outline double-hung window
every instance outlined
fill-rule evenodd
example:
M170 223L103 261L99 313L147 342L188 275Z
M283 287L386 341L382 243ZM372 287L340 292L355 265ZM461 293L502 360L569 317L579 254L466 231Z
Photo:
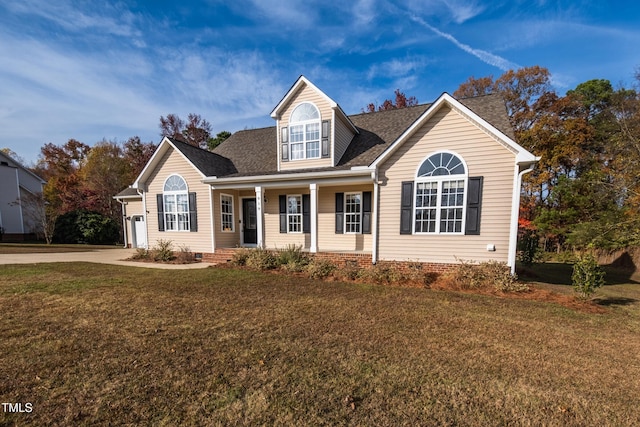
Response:
M190 231L189 196L187 186L185 180L181 177L177 175L171 175L165 182L163 190L164 218L164 226L166 231Z
M225 194L221 194L220 198L221 206L221 226L223 232L234 232L234 213L233 208L234 203L233 196Z
M321 157L320 148L320 114L317 108L311 103L306 102L297 106L291 114L289 126L289 144L290 160L314 159Z
M345 233L361 233L362 229L362 193L345 193Z
M463 162L457 155L447 152L441 152L432 155L425 160L419 168L415 182L415 190L414 233L463 233L466 195L466 187L467 175L466 168Z
M302 214L302 195L287 195L287 229L289 233L303 233Z

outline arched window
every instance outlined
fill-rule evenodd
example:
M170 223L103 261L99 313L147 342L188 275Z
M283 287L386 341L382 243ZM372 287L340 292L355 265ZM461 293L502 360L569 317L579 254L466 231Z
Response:
M317 108L311 103L305 102L297 106L290 115L289 132L290 160L311 159L320 158L320 114Z
M428 157L420 166L415 178L414 233L463 233L464 226L466 195L467 169L462 159L454 153L448 152L438 152Z
M166 179L163 189L163 209L164 231L190 231L191 227L190 220L189 196L188 189L186 182L180 175L171 175Z

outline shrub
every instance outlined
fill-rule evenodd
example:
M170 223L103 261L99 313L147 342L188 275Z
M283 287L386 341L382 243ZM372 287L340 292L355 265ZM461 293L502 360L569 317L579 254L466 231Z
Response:
M334 271L334 277L335 277L341 280L345 280L352 281L358 279L360 269L357 264L353 263L347 263L341 267L337 267Z
M131 259L136 260L147 260L151 258L151 254L150 251L145 248L137 248L135 254L131 256Z
M153 260L163 262L168 262L174 259L173 248L173 244L171 240L163 240L161 239L157 241L156 247L153 248Z
M250 268L260 270L267 270L276 268L278 265L278 261L275 255L270 251L265 249L259 248L249 250L245 265Z
M284 270L291 272L299 272L304 270L304 268L310 263L309 256L302 249L302 245L288 245L283 249L278 251L277 264L283 267Z
M542 261L543 255L539 245L539 238L534 231L527 230L523 232L518 244L518 260L524 264L529 265L540 262Z
M366 281L371 281L377 284L392 284L400 282L404 276L398 267L394 264L383 262L378 262L378 263L369 267L361 269L358 273L359 278Z
M336 265L332 262L328 260L318 259L313 259L306 267L306 271L310 278L319 279L324 279L330 276L336 269Z
M478 264L474 264L468 261L460 260L460 264L456 267L452 273L452 280L459 289L484 289L493 288L498 291L505 292L523 292L529 290L529 287L525 284L518 282L516 276L511 274L509 269L506 264L496 261L489 261Z
M240 266L245 266L249 257L250 253L250 249L245 248L241 248L233 253L232 259L231 261L233 265Z
M53 239L55 243L70 243L75 244L79 243L94 244L114 244L120 239L118 223L110 217L94 212L83 210L76 210L64 214L58 217L56 221Z
M190 248L185 245L181 245L177 254L177 260L179 263L186 264L192 263L196 262L195 258L195 254L190 250Z
M573 267L572 280L573 287L581 299L587 299L600 287L604 285L605 281L604 280L605 273L597 263L595 257L591 254L587 254L578 257Z

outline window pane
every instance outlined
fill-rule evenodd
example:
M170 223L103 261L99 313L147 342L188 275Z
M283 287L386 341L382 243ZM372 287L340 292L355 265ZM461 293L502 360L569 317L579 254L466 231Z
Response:
M297 125L295 126L290 126L290 142L302 142L304 139L304 127L301 125Z
M300 159L304 159L304 144L302 143L298 143L294 144L291 144L291 159L294 160Z
M186 194L179 194L175 197L177 198L177 211L180 212L187 212L189 211L188 204L188 195Z
M309 158L315 158L320 157L320 148L319 141L315 141L317 142L308 142L307 145L307 150L306 157Z
M306 140L308 141L315 140L319 140L319 123L312 123L306 125Z
M442 207L440 215L440 232L447 233L456 233L461 232L464 195L464 180L457 180L455 181L443 181L442 186L441 205Z
M233 199L231 196L221 195L221 225L223 231L233 231Z

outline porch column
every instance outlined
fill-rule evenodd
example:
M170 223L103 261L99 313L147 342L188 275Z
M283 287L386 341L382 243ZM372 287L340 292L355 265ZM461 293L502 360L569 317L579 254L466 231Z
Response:
M317 183L311 183L309 187L310 189L310 226L311 228L310 249L309 249L311 253L316 253L318 249L317 244L317 234L318 230L317 223L317 212L318 208L317 189Z
M263 224L264 220L263 213L263 190L261 186L255 186L256 200L256 204L257 240L257 247L262 248L264 247L263 230L264 229Z

